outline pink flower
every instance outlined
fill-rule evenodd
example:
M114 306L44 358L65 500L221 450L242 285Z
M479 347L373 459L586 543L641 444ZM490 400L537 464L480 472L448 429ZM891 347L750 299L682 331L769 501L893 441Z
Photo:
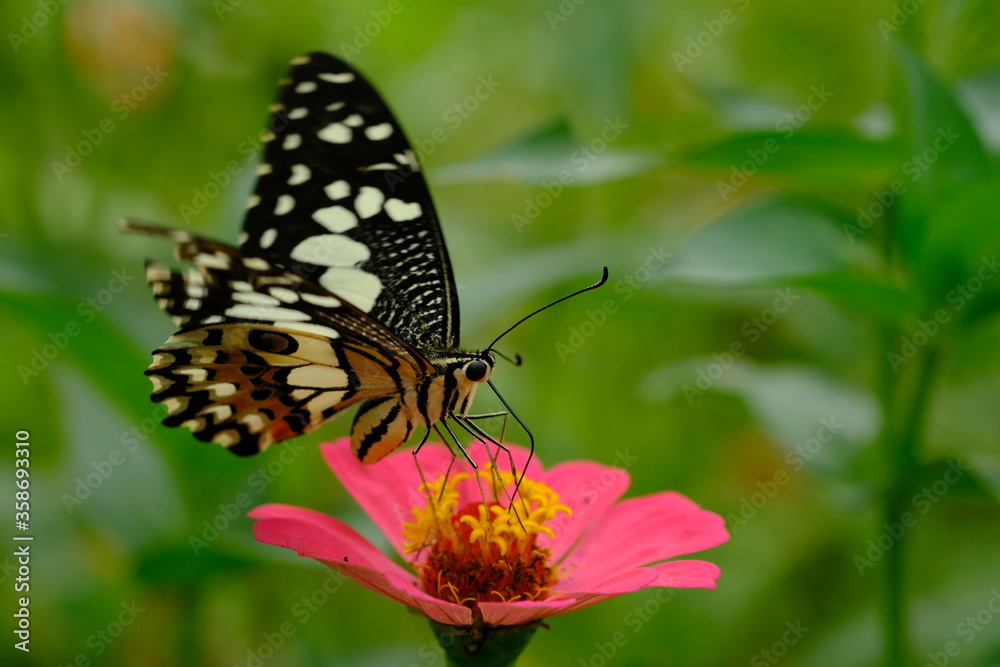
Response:
M423 612L435 622L469 627L476 617L490 626L519 625L580 609L618 595L650 587L715 588L720 568L703 560L667 560L716 546L729 539L722 518L673 491L619 501L630 482L626 471L587 461L565 462L544 470L537 456L528 465L513 509L507 495L513 486L508 472L505 477L506 491L493 482L489 465L481 465L478 477L460 455L445 478L451 455L443 445L425 444L417 458L428 484L424 488L410 451L398 451L375 465L363 465L352 453L348 438L322 446L322 453L335 475L366 511L413 570L401 566L342 521L309 509L277 504L263 505L250 512L258 541L292 549L340 571L371 590ZM518 474L524 469L528 450L510 445ZM478 442L469 449L474 461L489 461ZM501 452L497 469L508 469L510 460ZM484 495L492 496L489 510L483 504Z

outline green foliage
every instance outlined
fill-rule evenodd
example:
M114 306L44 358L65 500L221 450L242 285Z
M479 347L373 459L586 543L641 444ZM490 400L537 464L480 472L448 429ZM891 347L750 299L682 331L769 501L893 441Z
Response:
M73 1L6 4L0 10L8 44L0 53L0 122L0 314L5 324L4 434L30 430L32 453L32 652L24 655L5 643L4 665L245 665L273 653L263 664L443 664L424 620L330 572L253 541L247 508L271 501L328 511L382 541L321 463L315 445L346 433L347 419L252 460L238 459L161 424L141 370L173 327L152 302L141 275L144 256L164 257L164 245L117 234L116 218L134 215L234 242L252 182L267 106L289 58L317 48L349 56L387 96L425 162L460 286L467 347L480 347L521 315L611 270L609 286L546 312L504 339L501 351L525 357L523 368L498 367L495 382L534 431L541 460L631 461L632 496L673 488L727 518L733 539L703 556L723 568L718 590L634 593L552 621L530 643L519 664L601 664L646 665L904 665L948 657L962 664L992 664L1000 654L998 622L973 630L966 617L991 618L999 540L1000 263L1000 40L1000 12L992 2L685 2L409 3ZM0 461L3 496L13 496L13 457ZM481 76L499 83L471 106ZM13 583L9 554L2 579Z

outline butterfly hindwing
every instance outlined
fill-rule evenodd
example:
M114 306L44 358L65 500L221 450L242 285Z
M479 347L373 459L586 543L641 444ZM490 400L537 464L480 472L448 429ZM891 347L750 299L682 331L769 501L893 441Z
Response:
M328 54L314 53L296 60L283 86L269 125L274 137L267 142L258 180L244 223L245 238L241 248L248 254L263 257L345 298L414 347L443 350L457 346L459 334L458 304L451 267L433 203L415 156L397 121L373 87L349 65Z

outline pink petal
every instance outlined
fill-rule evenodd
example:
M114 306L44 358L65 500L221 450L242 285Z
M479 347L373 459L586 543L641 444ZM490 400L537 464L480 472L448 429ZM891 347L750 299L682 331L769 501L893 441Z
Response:
M252 510L250 516L258 519L254 531L259 541L296 550L300 555L314 558L353 579L370 590L419 610L435 620L448 624L467 625L472 621L471 609L432 597L419 588L419 583L414 576L393 562L350 527L334 518L306 509L282 505L266 505Z
M350 564L398 574L416 580L412 575L394 562L351 527L335 518L309 509L279 504L270 504L253 509L248 516L259 520L253 526L256 539L261 542L296 550L299 555L333 562L345 562Z
M478 608L482 613L484 621L492 626L511 625L518 625L561 613L561 610L573 604L575 600L569 599L555 600L550 599L542 601L522 601L505 603L495 602L478 602Z
M713 563L697 560L686 560L682 561L670 561L654 565L647 569L655 569L659 576L649 585L659 587L692 588L706 588L715 589L717 581L721 573L719 567Z
M418 491L421 482L411 454L406 452L392 454L373 464L362 464L352 452L350 438L341 438L335 442L321 445L322 454L338 479L380 529L395 549L402 555L402 528L404 523L413 520L412 508L426 504L426 498ZM447 452L428 445L421 450L421 465L434 470L443 463L441 453L450 461L450 456Z
M620 502L607 511L584 537L578 548L572 551L562 565L561 583L572 589L573 581L594 580L622 571L717 546L729 539L722 517L712 512L700 509L694 502L675 492L664 492Z
M560 512L548 525L555 531L555 538L539 537L539 545L551 549L553 562L558 562L577 541L582 533L616 501L627 489L630 482L629 475L623 470L587 461L573 461L558 464L542 475L537 481L543 482L559 494L560 502L569 506L573 513L568 516Z

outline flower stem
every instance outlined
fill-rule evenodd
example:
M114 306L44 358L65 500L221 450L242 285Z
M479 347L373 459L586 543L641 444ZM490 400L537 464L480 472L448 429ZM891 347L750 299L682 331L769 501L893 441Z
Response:
M931 345L914 359L915 368L899 369L894 373L885 372L882 379L883 403L885 410L884 454L887 469L883 497L883 525L895 525L901 522L903 514L910 511L911 480L918 464L918 443L938 357L936 346ZM888 667L901 667L911 663L913 658L909 635L909 619L906 589L906 539L898 539L886 552L885 599L885 630L886 634L885 663ZM885 336L886 349L891 349L898 337L896 333Z
M515 626L491 626L478 624L466 627L453 626L430 620L431 627L445 652L448 667L513 667L522 652L541 623L536 622Z

